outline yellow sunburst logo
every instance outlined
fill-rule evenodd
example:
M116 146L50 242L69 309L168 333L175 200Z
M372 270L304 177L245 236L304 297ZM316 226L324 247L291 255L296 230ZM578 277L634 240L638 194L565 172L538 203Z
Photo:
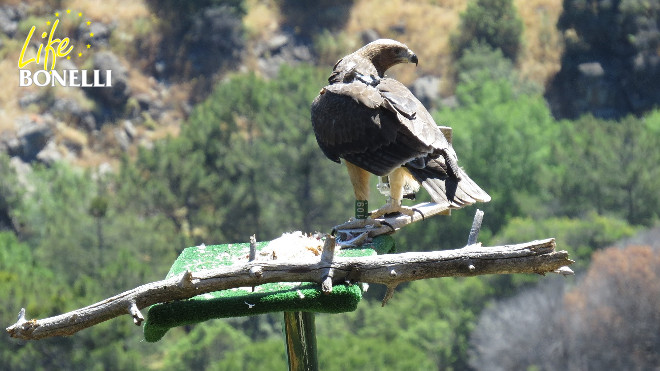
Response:
M72 12L71 8L64 11L58 11L53 14L54 18L46 20L44 24L39 25L41 27L46 26L46 30L40 32L41 37L41 41L36 40L32 40L38 25L32 26L26 38L21 51L18 62L18 68L21 69L32 63L39 65L43 63L43 69L47 71L52 71L55 67L58 58L65 58L70 60L72 55L82 58L86 53L94 45L90 42L80 46L72 45L69 37L58 38L57 29L61 22L66 21L68 24L75 25L86 30L90 40L94 38L94 33L90 31L92 22L84 18L83 12ZM37 53L31 57L26 56L30 43L34 44L36 42Z
M38 25L32 26L23 45L18 62L19 71L19 86L23 87L35 85L39 87L50 86L77 87L112 87L112 70L65 69L61 71L55 69L58 58L64 58L68 60L84 58L93 48L95 35L91 28L92 22L84 17L84 13L67 10L54 12L51 18ZM74 46L71 39L65 34L76 31L84 35L84 39ZM31 63L44 68L37 68L33 74L33 69L27 68ZM41 30L35 34L36 28L45 28L45 30ZM36 49L36 54L31 50ZM27 55L29 50L32 55ZM37 38L41 35L41 41Z

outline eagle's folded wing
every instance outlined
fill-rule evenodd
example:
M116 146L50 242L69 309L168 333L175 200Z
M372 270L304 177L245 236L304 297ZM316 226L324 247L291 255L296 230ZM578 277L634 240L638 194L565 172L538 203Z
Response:
M432 148L422 142L401 123L401 116L388 107L389 103L377 88L358 81L348 83L340 83L326 86L312 104L312 124L319 145L328 158L337 162L342 158L376 175L385 175L408 161L432 152Z

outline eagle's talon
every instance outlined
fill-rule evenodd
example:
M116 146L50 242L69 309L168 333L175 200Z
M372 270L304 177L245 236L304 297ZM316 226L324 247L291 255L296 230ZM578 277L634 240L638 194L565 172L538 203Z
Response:
M384 217L384 218L397 216L391 214L397 214L397 213L413 217L414 211L412 208L403 206L398 201L398 205L394 203L390 200L387 204L378 209L371 212L370 217L374 219Z
M421 216L422 217L422 221L426 220L425 219L425 215L422 212L422 211L416 208L412 208L413 211L419 213Z
M338 241L338 245L340 249L346 248L359 247L368 242L369 237L369 233L370 232L366 231L361 233L355 237L349 234L346 235L347 239Z
M396 232L396 229L389 223L385 221L381 221L381 225L382 224L390 228L392 232Z

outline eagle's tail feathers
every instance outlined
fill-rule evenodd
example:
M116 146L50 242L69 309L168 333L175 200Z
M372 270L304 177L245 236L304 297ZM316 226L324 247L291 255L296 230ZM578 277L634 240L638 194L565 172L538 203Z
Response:
M446 205L450 208L457 209L479 202L490 202L490 196L483 190L460 168L458 168L458 181L452 177L435 178L428 176L429 174L423 170L408 168L410 172L422 185L427 191L435 203Z

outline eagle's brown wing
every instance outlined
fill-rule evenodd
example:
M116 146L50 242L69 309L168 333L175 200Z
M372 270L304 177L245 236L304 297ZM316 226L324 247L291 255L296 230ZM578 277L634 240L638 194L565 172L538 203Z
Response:
M433 152L433 148L411 132L406 124L402 124L402 120L409 121L404 115L413 115L416 113L409 110L410 102L393 102L388 98L376 87L357 81L349 83L338 83L326 86L312 104L311 114L314 131L319 145L328 158L337 162L342 158L376 175L386 175L396 168L415 158L423 157ZM394 92L387 92L394 97Z
M407 87L398 81L390 78L382 78L377 87L381 95L386 101L386 105L391 105L392 109L398 113L398 118L401 125L405 126L408 131L424 144L430 146L437 155L439 151L446 151L450 153L452 158L457 159L454 151L444 135L440 130L429 113L423 105L412 93Z
M421 141L433 148L432 153L402 165L424 186L436 204L446 204L452 208L458 208L470 205L476 202L490 202L490 196L477 185L463 170L455 166L453 170L448 168L447 160L457 162L457 157L453 148L422 103L402 84L396 80L386 78L381 80L378 88L381 93L394 107L398 111L415 111L415 118L399 117L402 124ZM452 172L456 176L447 176Z

